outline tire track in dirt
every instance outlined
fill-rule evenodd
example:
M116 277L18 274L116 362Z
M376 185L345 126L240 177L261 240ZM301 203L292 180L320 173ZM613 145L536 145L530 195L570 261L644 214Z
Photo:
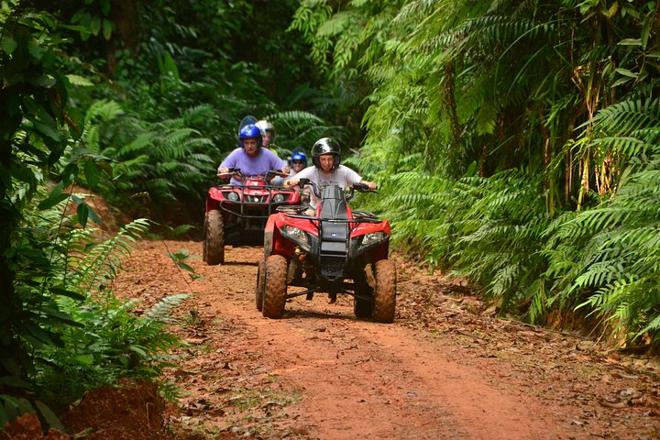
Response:
M205 402L211 401L210 408L233 400L216 395L230 389L232 380L259 387L275 377L284 390L298 390L301 400L284 407L273 417L268 409L270 428L255 426L264 421L250 415L251 431L256 437L267 438L285 437L335 439L363 438L378 439L525 439L590 438L589 432L571 427L569 414L577 410L569 404L537 399L534 384L490 370L490 363L461 362L465 354L460 347L447 345L433 335L396 324L381 324L355 320L349 297L330 305L323 294L309 302L300 297L287 302L285 317L277 321L263 318L254 305L257 260L261 252L259 248L227 248L227 265L207 267L201 260L201 244L194 242L168 242L171 248L188 248L193 257L190 263L203 278L188 284L167 259L161 243L142 243L128 265L139 265L117 281L118 286L129 290L131 296L152 294L156 297L191 289L194 295L188 307L199 312L206 323L205 340L210 349L194 355L184 363L198 366L180 368L205 373L178 383L193 394L203 392ZM228 425L225 411L217 409L214 422L222 432L236 428L236 418ZM399 293L403 297L418 287L414 282L406 282ZM209 385L213 380L225 381L223 386ZM208 419L211 410L198 414ZM149 273L150 281L144 281L144 273Z

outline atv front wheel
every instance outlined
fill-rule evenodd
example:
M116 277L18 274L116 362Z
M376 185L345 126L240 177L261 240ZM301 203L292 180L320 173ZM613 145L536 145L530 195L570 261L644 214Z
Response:
M264 295L265 286L266 270L266 266L265 259L261 258L258 263L257 280L255 292L256 305L257 311L262 311Z
M396 268L393 262L389 260L381 260L375 263L374 268L375 287L374 290L374 305L372 317L374 321L384 323L390 323L394 321L396 302Z
M262 312L265 317L277 319L283 315L285 307L287 287L287 261L282 255L270 255L265 262L265 286Z
M211 210L206 213L205 220L204 256L208 265L215 265L224 263L224 227L222 213L218 210Z

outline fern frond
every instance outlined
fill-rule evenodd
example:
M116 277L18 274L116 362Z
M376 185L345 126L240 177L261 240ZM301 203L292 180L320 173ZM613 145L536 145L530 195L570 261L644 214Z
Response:
M182 302L191 296L188 294L177 294L171 295L165 297L158 302L147 311L145 312L144 317L146 318L147 324L152 321L161 322L172 322L171 314L173 309L179 306Z

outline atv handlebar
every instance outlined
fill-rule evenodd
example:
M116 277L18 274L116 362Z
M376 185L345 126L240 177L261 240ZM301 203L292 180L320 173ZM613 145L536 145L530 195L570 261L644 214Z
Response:
M238 180L243 181L249 177L263 176L265 180L269 182L272 178L277 177L288 177L288 175L280 170L271 170L267 171L265 175L248 176L243 173L240 168L233 167L227 169L229 170L225 173L218 174L218 177L222 179L229 177L234 177Z
M265 176L266 180L270 180L274 177L279 177L286 178L290 175L280 170L269 170L266 174Z
M346 193L347 200L350 200L353 196L353 191L364 192L377 192L371 189L366 183L359 182L352 185ZM307 178L301 178L298 183L301 188L307 185L311 186L314 193L316 197L320 199L321 195L319 187L316 183Z
M314 194L317 198L321 198L321 195L318 187L314 181L313 183L310 179L306 178L300 178L299 181L298 185L302 188L303 188L308 185L312 187L312 190Z

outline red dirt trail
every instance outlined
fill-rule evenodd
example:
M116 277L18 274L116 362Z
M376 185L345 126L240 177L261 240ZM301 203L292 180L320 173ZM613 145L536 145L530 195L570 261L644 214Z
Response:
M181 320L174 330L189 344L178 352L177 366L167 374L182 390L178 402L182 412L170 424L177 433L203 438L408 439L517 439L658 438L658 383L652 359L628 357L577 337L496 318L475 297L465 294L465 288L437 275L430 274L401 259L397 259L399 277L397 315L394 325L355 320L350 297L329 305L326 295L317 295L311 302L299 297L287 303L287 312L282 320L264 319L254 306L256 264L261 248L227 248L226 265L211 267L202 262L200 242L140 242L113 287L117 294L142 299L145 308L164 296L188 291L192 295L176 313ZM189 263L202 278L193 281L187 273L176 268L166 254L181 249L191 251Z

